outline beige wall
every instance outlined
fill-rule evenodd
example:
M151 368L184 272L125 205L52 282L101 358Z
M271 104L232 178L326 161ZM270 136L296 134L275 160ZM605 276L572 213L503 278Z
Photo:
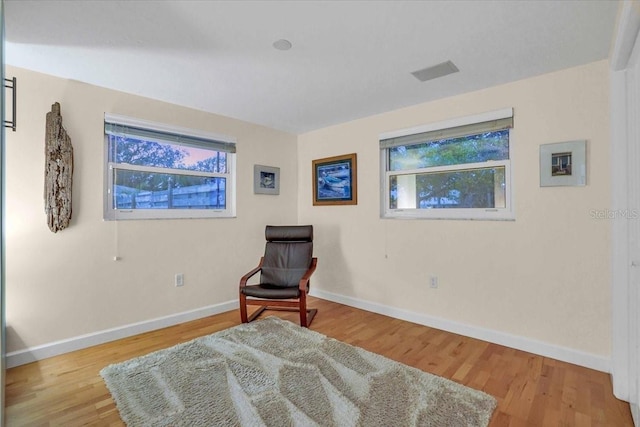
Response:
M18 77L18 133L7 132L7 348L10 352L237 299L236 288L239 276L255 264L263 246L262 230L266 223L313 223L316 231L315 253L320 259L313 285L315 289L530 339L606 357L610 354L610 288L609 279L610 221L593 219L592 212L610 206L608 63L597 63L391 112L304 134L299 137L244 122L7 66L7 75ZM380 133L498 109L514 107L515 125L512 135L513 175L516 221L380 220L379 215L379 160L378 137ZM171 220L106 222L102 220L103 140L103 112L118 114L232 136L238 140L238 217L234 219ZM64 124L74 143L76 166L74 176L74 217L70 228L53 235L46 226L42 197L43 183L45 115L56 101L61 103ZM311 160L353 152L358 153L358 206L311 206ZM587 187L539 188L538 145L577 139L588 140L588 183ZM281 167L281 192L280 196L253 195L252 185L254 163ZM185 273L185 287L173 287L173 274ZM428 277L438 275L440 289L429 289ZM123 258L116 263L112 259L116 253Z
M237 284L240 276L258 263L263 246L264 224L297 223L297 165L296 136L236 120L12 67L7 67L6 76L16 76L18 81L18 131L7 131L6 203L7 247L6 285L8 348L9 352L237 299ZM237 219L168 220L104 222L102 218L103 188L103 117L106 112L231 136L237 138ZM54 102L60 102L64 125L74 145L75 163L73 194L73 218L70 228L54 234L47 228L43 202L44 145L45 117ZM253 167L255 163L280 167L282 180L279 196L253 195ZM184 273L185 287L173 287L174 273ZM123 260L113 262L116 252Z
M315 251L320 263L313 286L320 290L485 329L511 334L604 357L610 355L610 221L593 219L592 210L605 210L610 204L608 62L603 61L583 66L358 120L300 135L298 146L298 207L300 223L313 223L316 228ZM379 219L380 181L378 137L379 133L500 109L513 106L515 123L511 144L516 221L385 220ZM358 206L311 206L311 160L353 152L358 154ZM587 187L539 187L539 145L578 139L587 139ZM428 284L429 275L439 276L439 289L431 289Z

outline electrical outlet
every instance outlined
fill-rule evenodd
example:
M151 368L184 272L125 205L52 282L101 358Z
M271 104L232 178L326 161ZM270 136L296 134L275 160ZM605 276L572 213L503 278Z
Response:
M175 275L175 285L176 287L180 287L184 285L184 275L183 273L179 273Z
M430 287L436 289L438 288L438 277L436 276L430 276Z

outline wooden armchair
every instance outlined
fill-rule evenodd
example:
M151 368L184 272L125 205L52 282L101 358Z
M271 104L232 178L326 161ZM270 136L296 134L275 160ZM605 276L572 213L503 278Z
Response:
M239 286L239 295L241 319L244 324L250 322L260 315L265 309L299 311L301 327L309 327L318 309L307 309L306 299L310 284L310 278L316 268L318 258L312 257L313 247L313 226L308 225L303 226L267 226L265 232L266 241L265 253L257 267L250 271L241 278ZM248 280L260 271L260 282L256 284L247 284ZM247 305L257 305L261 307L248 317L247 312Z

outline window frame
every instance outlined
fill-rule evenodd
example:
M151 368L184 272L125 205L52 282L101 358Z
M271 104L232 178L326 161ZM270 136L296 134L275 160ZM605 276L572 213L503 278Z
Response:
M124 164L109 161L109 136L105 127L103 138L104 155L103 164L104 173L103 188L103 219L109 221L130 220L220 218L236 218L236 166L235 139L226 135L216 134L123 116L105 113L104 122L106 128L107 123L137 128L169 135L189 137L211 141L212 145L219 144L233 146L233 151L217 150L226 152L226 159L227 173L218 173L159 167ZM220 209L115 209L112 193L114 182L114 169L175 174L206 177L225 178L225 196L226 208ZM181 144L168 140L164 142L177 145ZM188 144L183 144L184 146L193 146Z
M444 131L466 126L508 118L513 118L513 108L505 109L433 123L425 125L383 133L379 135L380 146L380 217L384 219L432 219L479 220L515 220L514 204L513 169L512 161L513 157L513 137L512 128L507 128L509 135L509 158L504 160L495 160L473 163L464 163L407 170L391 171L389 153L390 147L383 147L382 141L429 132ZM505 208L444 208L438 209L402 208L390 209L390 178L394 176L474 170L486 168L499 168L504 166L505 182Z

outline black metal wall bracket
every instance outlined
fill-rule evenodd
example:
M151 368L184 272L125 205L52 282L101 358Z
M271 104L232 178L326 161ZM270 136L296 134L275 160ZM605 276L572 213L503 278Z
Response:
M15 133L16 129L16 124L17 124L16 120L17 114L16 116L17 94L17 82L15 76L11 79L5 78L4 87L12 90L12 120L4 120L4 126L11 128Z

